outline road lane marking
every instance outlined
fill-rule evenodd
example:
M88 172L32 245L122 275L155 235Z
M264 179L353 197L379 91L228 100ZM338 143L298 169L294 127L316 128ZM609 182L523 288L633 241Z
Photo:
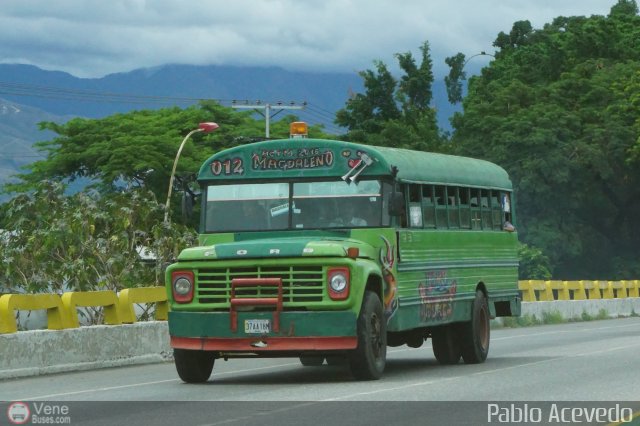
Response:
M105 391L107 391L132 387L143 386L170 382L179 381L175 379L165 380L150 382L126 385L107 387L98 388L69 392L60 393L44 395L32 397L17 398L16 401L29 400L36 400L62 396L68 396L86 393Z
M77 391L52 394L30 397L17 398L14 400L34 400L45 399L55 397L76 395L85 393L100 392L122 389L135 387L139 387L163 383L178 382L182 381L179 379L167 379L169 380L164 380L149 382L137 383L125 385L88 389ZM248 369L234 370L225 372L217 373L214 372L214 377L225 375L244 373L276 368L294 366L301 364L297 363L288 363L271 366L252 368ZM388 352L392 353L409 351L412 348L406 348L402 349L396 349Z
M479 372L473 373L470 375L481 375L504 371L507 370L524 367L555 361L579 357L589 356L594 355L598 355L604 353L627 349L640 346L640 342L636 344L604 349L590 352L586 352L568 355L565 355L543 360L526 363L513 366L505 367L491 370L487 370Z
M544 332L536 333L513 335L515 336L492 337L491 341L501 340L505 340L517 338L528 337L532 337L556 334L572 333L581 332L588 332L621 328L632 327L640 327L640 320L638 323L632 324L605 327L601 327L582 329L560 330Z
M170 379L158 381L137 383L125 385L88 389L77 391L52 394L31 397L17 398L16 401L27 400L34 400L45 399L55 397L77 395L77 394L108 391L128 388L145 386L159 384L159 383L180 382L180 379ZM253 372L261 370L272 369L282 367L286 367L300 364L296 363L287 363L285 364L280 364L272 366L260 367L248 369L236 370L226 372L216 373L215 376L219 376L249 372Z
M446 378L434 379L397 386L393 387L376 389L371 391L363 392L359 392L321 400L322 402L327 401L337 401L375 394L395 391L447 382L459 379L467 378L471 375L474 376L494 373L519 368L573 358L594 355L637 347L640 347L640 341L639 343L631 345L617 347L594 351L562 356L526 363L500 368Z
M56 397L76 395L87 393L101 392L173 382L180 382L180 378L164 380L107 387L102 387L75 391L20 398L14 400L36 400ZM548 362L575 357L594 355L639 346L639 344L589 352L558 357L497 369L473 373L472 375L477 375L486 374ZM580 332L586 332L639 326L640 322L631 324L583 329L560 330L529 334L511 336L495 337L491 340L504 340L516 338ZM367 395L420 386L429 385L438 382L443 382L458 379L467 376L457 376L449 378L437 379L403 385L398 387L378 389L371 391L352 394L339 397L321 400L324 401L330 401L350 398L361 395ZM246 373L250 373L262 370L266 370L299 365L297 362L295 363L288 363L262 367L237 370L218 373L214 373L214 377L228 375ZM412 348L392 349L387 352L394 353L412 351Z

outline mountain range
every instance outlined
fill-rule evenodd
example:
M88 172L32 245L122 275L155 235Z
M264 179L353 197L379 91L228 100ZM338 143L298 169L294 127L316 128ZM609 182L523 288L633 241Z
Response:
M13 102L0 98L0 186L9 180L10 176L20 172L20 168L42 158L42 154L32 146L34 142L41 140L47 140L54 136L53 132L39 130L38 123L42 121L64 122L71 117L52 114L40 109Z
M18 64L0 64L0 185L4 183L23 166L38 159L39 154L32 146L34 142L51 139L52 133L39 131L37 123L43 121L65 122L72 117L98 118L133 110L178 106L184 107L203 99L213 99L228 107L234 102L285 104L305 105L304 109L293 111L299 118L312 124L324 124L328 132L342 132L333 122L337 110L341 109L352 94L364 91L362 80L358 73L317 73L285 70L277 67L252 67L169 65L113 74L98 78L79 78L64 72L44 70L34 66ZM437 110L439 125L446 130L450 130L448 120L455 108L448 103L443 81L434 81L433 103Z

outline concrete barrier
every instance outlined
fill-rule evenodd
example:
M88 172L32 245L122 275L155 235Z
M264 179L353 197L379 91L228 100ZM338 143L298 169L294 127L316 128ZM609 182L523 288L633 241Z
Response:
M168 325L166 321L151 321L132 324L92 326L59 330L37 330L6 334L0 334L0 379L4 379L47 374L137 364L163 362L171 359L172 351L169 345ZM640 298L588 300L571 300L540 302L522 302L522 314L542 319L546 313L559 313L566 319L581 319L583 312L595 318L603 308L612 317L640 314Z
M584 313L592 318L598 316L602 310L606 311L607 315L612 318L621 317L626 317L634 315L640 315L640 298L619 298L621 299L568 300L528 302L522 302L522 315L530 315L535 316L538 320L544 318L545 314L549 314L560 313L565 320L580 320Z
M0 379L13 378L46 374L166 361L171 358L172 353L169 342L167 321L151 321L120 325L104 325L56 330L36 330L0 335Z

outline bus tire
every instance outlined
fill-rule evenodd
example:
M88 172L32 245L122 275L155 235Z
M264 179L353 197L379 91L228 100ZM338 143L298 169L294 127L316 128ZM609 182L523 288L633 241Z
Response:
M379 297L374 292L366 291L359 316L357 322L357 348L350 353L348 357L349 365L353 376L358 380L376 380L381 377L385 367L386 361L386 324L383 311L382 304Z
M324 357L320 356L310 355L301 355L299 358L302 365L307 367L314 366L320 366L322 365L324 361Z
M436 327L431 331L433 353L438 362L443 365L453 365L458 364L461 356L461 349L459 336L455 328L452 324Z
M202 383L207 381L211 375L215 359L214 354L210 352L196 350L174 349L174 361L178 375L185 383Z
M488 354L490 342L490 326L489 322L490 318L489 309L487 299L481 290L477 290L473 304L472 311L472 320L461 324L460 328L462 357L465 363L470 364L475 364L484 362Z

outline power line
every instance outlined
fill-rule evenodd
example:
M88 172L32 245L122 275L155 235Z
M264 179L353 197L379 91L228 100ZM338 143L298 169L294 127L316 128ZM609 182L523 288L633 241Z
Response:
M26 96L50 98L68 100L106 102L139 103L191 103L201 101L215 101L221 103L229 103L233 100L209 98L181 97L167 96L139 95L109 92L104 92L76 89L72 89L16 83L0 82L0 94L6 94L18 96Z
M242 101L246 106L250 102L245 100L213 98L142 95L67 88L0 81L0 95L22 96L83 102L112 103L141 104L190 104L203 101L211 101L230 106L239 105ZM335 113L314 104L303 102L305 108L301 111L301 115L308 115L315 121L336 133L343 133L342 129L331 124L335 121ZM286 102L269 103L274 108L285 109ZM297 104L295 102L290 102L289 106ZM265 107L262 103L258 107ZM287 107L286 109L300 109Z

